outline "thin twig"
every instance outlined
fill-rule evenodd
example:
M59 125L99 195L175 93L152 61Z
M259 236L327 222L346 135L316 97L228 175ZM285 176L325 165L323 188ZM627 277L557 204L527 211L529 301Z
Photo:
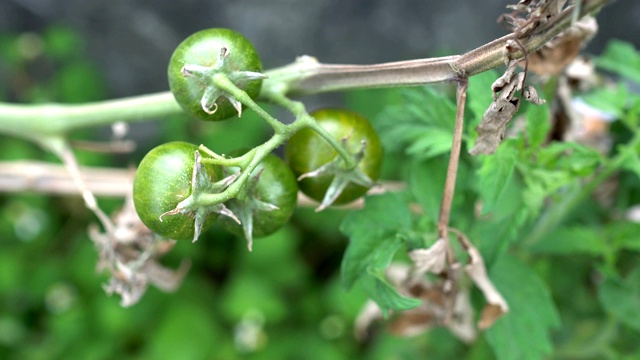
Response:
M66 145L58 155L63 162L78 192L80 192L87 208L93 212L102 224L108 234L112 234L114 230L114 225L109 217L99 206L95 196L87 187L80 169L79 165L71 147L66 143Z
M44 194L71 195L81 195L69 172L63 165L37 161L2 161L0 165L0 192L11 193L33 191ZM85 188L98 197L111 197L124 198L130 194L135 169L110 168L102 167L79 167L85 184ZM384 181L373 187L369 190L368 194L373 195L404 190L406 186L404 182ZM306 207L315 207L319 204L300 193L298 198L299 206ZM355 209L363 207L363 200L359 200L336 208L343 209Z
M468 85L468 79L460 79L458 82L456 95L457 103L456 116L453 140L447 172L443 196L441 204L440 215L438 223L438 237L448 239L448 228L452 203L454 194L461 147L464 124L464 111L466 100L466 92Z
M80 195L77 187L67 170L63 165L37 161L5 161L0 163L0 192L6 192L10 193L17 192L33 191L45 194ZM125 197L131 190L134 171L130 169L89 167L80 167L79 169L85 182L86 189L98 196L113 197Z

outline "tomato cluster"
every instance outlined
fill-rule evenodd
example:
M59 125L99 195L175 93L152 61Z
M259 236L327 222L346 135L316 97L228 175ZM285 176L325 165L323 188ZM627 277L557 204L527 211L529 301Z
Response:
M209 194L220 194L238 178L240 167L215 165L221 161L201 160L203 155L196 145L183 142L172 142L160 145L149 152L140 163L134 179L134 204L139 216L145 225L162 237L180 240L193 239L217 221L228 231L246 238L251 249L252 238L269 235L287 223L296 208L298 190L315 200L321 202L321 208L350 202L364 195L380 175L382 149L376 132L365 118L354 112L341 109L323 109L310 114L322 129L303 128L288 140L285 151L286 162L272 154L267 155L245 178L237 196L222 203L208 204L204 198ZM239 33L225 29L208 29L194 34L179 45L171 59L168 71L169 84L176 100L185 111L200 119L218 121L232 116L239 107L237 100L227 92L212 89L210 79L221 74L252 98L258 97L262 81L256 78L261 70L261 63L251 43ZM339 144L345 149L339 154L334 144ZM230 156L242 156L243 152L235 152ZM333 145L326 140L333 139Z

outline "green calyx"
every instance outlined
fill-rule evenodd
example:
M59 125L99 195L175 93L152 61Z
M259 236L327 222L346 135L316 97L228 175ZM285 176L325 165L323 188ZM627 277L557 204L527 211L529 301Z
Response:
M192 175L191 184L192 192L187 198L179 203L174 209L164 213L160 217L160 221L166 216L181 214L192 216L194 217L194 233L193 242L197 241L203 229L206 219L213 214L221 215L229 217L238 223L240 222L233 212L227 208L224 204L202 205L201 199L203 194L216 194L224 191L236 180L240 173L234 174L216 182L211 181L203 163L200 153L196 149L195 154L195 162Z
M308 178L326 176L333 178L323 198L321 204L314 210L317 212L321 211L332 205L338 198L349 184L356 184L368 188L372 187L375 183L370 177L366 175L358 165L364 157L367 143L362 141L360 148L357 152L351 154L354 160L354 165L350 167L346 165L346 161L340 156L336 156L334 159L315 170L303 174L298 177L298 181ZM347 150L349 137L341 139L341 144Z
M279 210L279 207L273 204L260 200L258 185L263 168L258 174L251 176L238 196L228 202L229 208L237 215L240 224L242 228L242 232L246 240L249 251L252 250L254 227L254 216L263 212L269 212Z
M228 48L221 48L218 60L214 65L209 67L195 64L186 64L182 67L181 72L182 76L192 78L200 87L204 89L200 102L203 111L210 115L215 113L218 109L217 100L222 97L227 99L237 111L240 118L242 111L242 104L233 93L231 90L241 91L237 86L242 83L249 81L263 79L267 76L259 72L234 70L228 61L229 53ZM236 89L228 89L229 82L235 85Z

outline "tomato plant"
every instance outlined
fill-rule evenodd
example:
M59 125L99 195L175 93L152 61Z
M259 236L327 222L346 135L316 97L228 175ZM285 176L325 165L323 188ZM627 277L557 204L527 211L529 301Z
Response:
M382 148L378 135L367 119L355 112L342 109L321 109L310 114L333 138L342 142L357 161L356 169L345 168L344 162L335 149L316 132L311 129L304 129L295 134L288 142L286 148L286 158L296 176L304 177L299 184L302 192L314 200L323 201L326 197L328 191L338 190L338 194L332 204L343 204L348 203L364 195L373 182L378 179L380 174L382 154ZM343 185L342 189L331 189L332 185L338 187ZM305 178L305 174L312 174L311 176Z
M133 185L134 203L135 209L143 223L151 230L157 234L166 238L177 240L191 240L194 236L194 215L190 213L185 213L168 216L162 216L175 209L180 202L188 197L192 191L192 179L195 162L195 152L198 146L184 142L171 142L157 146L144 156L136 172ZM221 177L222 172L220 166L209 165L205 167L207 176L213 181ZM212 215L204 222L203 230L212 225L216 217Z
M241 104L234 96L219 88L215 81L215 76L222 74L252 98L256 97L260 91L262 80L262 66L258 53L248 39L238 32L229 29L213 28L199 31L193 34L180 43L173 53L168 66L168 79L170 88L176 100L185 111L196 118L208 121L221 121L241 112Z
M592 64L569 61L595 32L592 15L609 0L539 1L514 4L502 19L512 33L463 54L368 65L323 63L309 55L263 73L244 37L228 29L208 29L187 39L176 52L167 71L173 94L167 92L103 101L86 98L87 71L57 78L42 89L30 71L63 62L59 58L43 59L56 43L32 33L0 39L0 63L11 81L0 82L0 87L19 85L1 96L43 104L0 104L0 134L21 139L1 142L6 157L22 157L25 139L60 158L71 181L51 178L50 164L0 163L1 191L30 188L41 192L66 194L71 185L102 226L78 227L77 202L43 201L27 193L1 201L0 291L7 299L0 321L1 358L61 357L72 351L80 357L202 358L217 357L303 358L310 353L317 358L418 358L426 352L436 358L493 357L501 359L598 356L640 358L635 334L640 328L637 311L640 277L637 255L640 128L637 123L640 98L629 84L638 82L639 52L628 44L616 43ZM167 117L138 145L184 138L197 145L178 142L161 145L144 157L132 186L129 170L91 167L115 165L106 157L85 152L132 149L126 124ZM86 291L99 288L92 274L96 258L77 246L97 251L97 267L111 275L103 290L119 295L124 308L138 303L149 286L174 292L192 269L179 293L170 297L151 296L129 312L108 308L116 303ZM344 103L372 115L381 140L362 116L347 110L327 109L309 114L302 96L348 90ZM178 114L216 121L241 113L244 106L267 123L243 120L241 129L209 123L185 124ZM361 197L377 180L381 184L364 199L335 211L312 215L305 200L296 208L298 186L324 208ZM87 128L114 124L110 144L94 144ZM93 314L90 334L97 340L77 349L83 314ZM271 234L254 254L238 250L238 239L223 230L245 237L251 250L253 238ZM196 246L160 238L194 239L214 221L217 228ZM380 179L381 141L394 166L384 171L394 182ZM57 84L80 96L63 105L50 103L68 99L53 94ZM271 153L286 144L286 164ZM227 149L239 147L250 142L251 150L227 155ZM56 341L41 342L43 323ZM21 243L45 255L38 263ZM583 115L585 103L606 113ZM280 36L274 36L267 49L279 51ZM264 109L252 99L257 96L275 108ZM437 91L420 85L447 82ZM234 8L234 18L255 18ZM616 83L598 69L613 73L622 80ZM174 311L156 317L163 304ZM297 210L295 222L278 231ZM409 340L392 340L389 334L413 337ZM504 74L486 70L505 64ZM127 196L124 202L96 197ZM512 337L504 334L537 334L533 337ZM274 132L264 139L264 124ZM349 341L354 333L364 344ZM62 51L79 48L77 41Z
M223 228L236 235L242 235L247 239L250 250L252 246L252 239L272 234L286 224L296 208L298 187L295 177L287 165L276 155L270 154L254 169L242 192L235 198L226 203L227 207L237 216L241 223L239 224L228 217L222 217L218 219Z

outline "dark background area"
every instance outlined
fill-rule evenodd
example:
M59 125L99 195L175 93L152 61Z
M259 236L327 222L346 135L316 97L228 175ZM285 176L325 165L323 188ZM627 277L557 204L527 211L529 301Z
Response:
M173 49L181 40L197 30L212 27L229 27L242 33L254 43L262 57L265 68L281 66L304 54L315 56L324 62L366 64L465 52L506 33L496 22L497 17L506 11L505 6L516 1L495 0L407 1L363 0L342 1L332 0L309 1L275 0L211 1L192 0L180 1L120 0L107 1L95 0L9 0L0 2L0 30L7 32L38 32L52 25L65 25L83 35L86 53L100 68L107 81L109 96L118 97L166 90L165 69ZM599 16L600 33L589 46L589 52L599 53L609 38L616 38L639 43L640 31L637 21L640 16L640 2L625 0L610 4Z

